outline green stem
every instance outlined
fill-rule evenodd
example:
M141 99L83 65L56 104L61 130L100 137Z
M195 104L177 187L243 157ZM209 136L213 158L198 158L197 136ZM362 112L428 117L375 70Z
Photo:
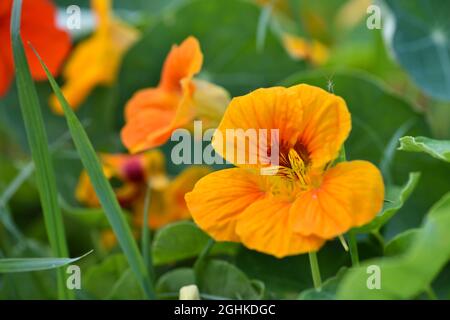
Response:
M374 230L376 231L372 231L372 235L376 238L383 250L384 252L385 242L383 237L380 233L379 230Z
M351 258L352 266L355 267L359 266L359 257L357 243L356 236L354 232L355 231L350 230L348 233L348 238L350 254Z
M144 214L142 230L141 241L141 248L143 256L144 263L150 275L150 278L153 282L154 278L154 274L151 251L151 231L148 225L149 217L149 212L151 193L151 189L148 185L146 193L144 207Z
M431 286L430 284L429 287L428 285L424 291L428 297L430 301L431 300L438 300L438 298L436 294Z
M204 262L212 248L215 243L214 239L210 238L209 240L198 257L194 264L194 270L197 272L203 266Z
M309 258L311 270L314 286L316 290L320 290L322 285L322 283L319 266L316 252L310 252L309 254Z

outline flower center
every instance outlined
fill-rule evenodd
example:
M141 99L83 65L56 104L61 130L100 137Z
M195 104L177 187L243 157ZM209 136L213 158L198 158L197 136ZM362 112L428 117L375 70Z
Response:
M144 169L140 161L136 158L131 158L133 159L130 159L124 164L123 169L125 177L128 181L134 182L136 183L141 182L145 180L145 176Z

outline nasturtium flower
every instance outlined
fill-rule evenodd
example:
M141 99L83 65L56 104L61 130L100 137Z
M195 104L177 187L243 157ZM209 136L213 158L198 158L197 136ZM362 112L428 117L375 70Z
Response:
M123 56L132 45L139 39L140 35L139 31L116 18L112 14L112 5L111 0L91 0L91 6L97 18L97 27L93 35L78 45L73 52L68 61L63 71L63 76L66 82L62 88L63 93L72 108L77 109L95 87L99 85L111 86L116 79ZM55 112L59 114L64 113L56 97L53 95L50 100L50 104Z
M199 180L192 191L186 195L187 205L195 222L215 239L219 241L237 241L252 249L279 257L314 251L318 250L326 241L344 233L353 227L361 226L372 220L382 207L384 196L384 184L379 170L368 161L351 161L334 164L339 152L351 129L351 117L344 100L317 87L301 84L290 88L276 87L258 90L232 100L213 138L213 146L218 153L238 167L214 172ZM250 159L250 150L260 150L260 146L252 147L253 139L246 145L227 140L226 131L230 129L245 131L251 129L278 130L278 139L259 143L267 143L269 152L278 149L279 163L267 163L262 156L254 163L236 161L238 152L246 152L246 159ZM230 154L225 148L235 148Z
M216 127L229 101L228 93L220 87L206 81L192 78L201 70L203 57L198 40L191 36L186 39L178 46L173 46L166 59L163 66L160 81L157 87L143 89L135 93L127 103L125 109L125 125L121 133L122 141L132 154L164 144L176 128L189 127L191 121L197 118L203 121L203 126Z
M149 226L155 229L171 222L191 218L184 199L185 194L193 189L195 183L202 177L209 173L211 169L201 166L188 168L172 179L167 176L165 165L165 158L162 152L155 149L138 155L118 154L102 154L100 157L106 177L110 180L117 198L122 207L130 210L133 215L132 219L136 227L143 226L144 206L147 191L150 187ZM100 204L87 173L82 171L75 194L78 201L90 207L99 207Z
M66 56L70 52L71 42L68 33L58 27L56 22L57 18L57 13L56 8L50 0L25 0L23 3L21 21L21 34L24 44L25 52L29 65L32 76L35 80L47 80L46 75L28 42L37 50L45 62L52 75L57 75L58 71ZM11 14L13 0L0 0L0 7L0 97L5 95L10 86L14 76L14 66L12 53L10 32Z

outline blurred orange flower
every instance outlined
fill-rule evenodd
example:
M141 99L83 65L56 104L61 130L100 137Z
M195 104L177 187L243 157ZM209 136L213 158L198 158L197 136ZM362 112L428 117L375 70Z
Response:
M145 199L148 187L150 190L149 226L154 229L160 228L166 224L183 219L189 219L190 215L183 196L193 189L195 183L202 177L210 172L209 168L201 166L188 168L171 181L167 175L165 169L165 157L159 150L153 150L138 155L116 154L103 154L101 157L104 173L111 182L118 200L122 207L130 209L133 215L132 219L136 228L143 225ZM90 207L99 207L100 204L87 173L82 171L75 194L78 201ZM111 234L107 232L103 237L104 243L111 244Z
M78 45L71 56L63 72L66 82L62 88L62 91L70 106L75 109L79 107L93 89L98 85L111 85L116 80L122 58L129 48L138 40L140 35L138 30L120 21L112 15L112 8L111 0L91 0L91 6L97 17L98 23L98 27L92 36ZM53 94L50 100L50 104L56 113L62 114L62 109L56 97Z
M214 172L201 179L186 197L187 204L195 222L215 239L221 241L237 241L252 249L279 257L318 250L326 240L341 235L351 228L362 225L372 220L382 207L384 195L384 186L381 174L375 166L366 161L343 162L332 165L351 129L351 118L344 100L319 88L303 84L288 88L278 87L257 90L247 95L233 99L227 109L213 141L214 150L225 157L229 156L222 147L232 145L224 138L226 129L279 129L279 143L269 145L269 150L279 150L279 165L264 164L260 161L255 164L237 164L234 157L226 159L239 167ZM249 156L250 145L233 144L235 155L243 151ZM266 173L271 175L260 175L261 170ZM215 139L219 133L222 139Z
M198 40L191 35L178 46L174 46L169 53L164 63L159 85L154 88L143 89L134 94L127 104L125 111L125 119L126 123L121 133L123 144L133 153L138 152L164 144L175 129L186 126L197 116L204 121L204 126L215 127L220 119L229 100L228 93L220 87L205 81L193 79L194 75L200 71L203 61L203 57Z
M286 50L292 58L300 60L306 60L310 62L314 65L318 65L319 66L324 64L328 61L329 55L329 51L328 47L316 39L308 40L305 38L301 37L291 34L285 33L282 37L283 44Z
M56 24L56 9L50 0L25 0L23 3L21 22L21 35L24 43L25 51L33 78L37 80L47 80L46 75L37 58L27 43L30 42L39 53L45 62L52 75L57 75L59 69L70 49L71 46L69 34L58 28ZM10 36L10 29L11 13L13 0L2 0L0 3L0 42L2 45L0 47L0 97L5 95L10 86L14 76L14 67Z

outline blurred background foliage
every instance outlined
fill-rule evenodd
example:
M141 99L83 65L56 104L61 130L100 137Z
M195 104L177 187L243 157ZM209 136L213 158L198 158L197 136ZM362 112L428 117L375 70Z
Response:
M366 23L371 13L366 10L373 2L364 0L333 0L313 1L287 0L145 0L123 1L115 0L115 14L142 31L142 38L125 54L116 83L109 87L96 87L77 112L97 152L125 152L119 138L125 102L139 89L158 84L162 64L170 47L192 34L200 40L205 61L199 77L225 87L235 97L259 88L280 85L287 86L303 82L329 90L345 99L352 115L353 130L346 144L347 159L366 159L377 165L382 171L388 189L386 206L394 204L385 223L358 235L360 259L381 259L386 252L399 255L425 243L431 260L437 250L448 249L450 231L448 198L440 210L440 218L436 220L443 236L433 243L424 240L433 229L426 212L450 190L450 164L424 153L397 151L402 136L422 136L443 140L450 140L450 37L449 2L436 0L386 0L373 3L381 9L382 29L369 29ZM303 255L279 260L232 243L215 244L210 254L215 259L209 261L199 278L191 266L210 239L191 222L178 222L158 230L154 236L152 250L158 278L156 289L160 298L176 298L179 287L196 281L204 298L335 298L338 290L342 297L366 297L362 291L359 296L350 295L349 278L350 258L338 241L329 242L318 254L323 279L328 279L321 296L309 290L312 286L307 256ZM68 137L65 119L52 113L47 104L51 90L48 82L39 82L37 88L50 141L71 256L78 256L92 249L96 251L79 262L83 271L83 289L77 292L78 298L119 299L143 298L143 294L119 248L105 249L99 234L109 226L101 209L85 208L75 200L74 193L82 167L80 160ZM0 101L0 257L33 257L50 256L23 123L18 103L17 89L15 84ZM55 298L54 271L39 271L0 275L0 298ZM448 253L418 286L432 286L439 298L450 298L450 269ZM289 52L285 39L286 34L301 38L304 44L302 52ZM422 298L421 290L406 290L382 297ZM185 168L166 163L169 174L175 176ZM61 13L75 1L57 0ZM84 10L89 10L89 0L76 2ZM161 148L170 159L171 142ZM412 172L419 172L412 185L407 183ZM74 34L74 46L86 36ZM419 237L410 231L424 228ZM429 267L415 265L413 270L423 270ZM422 256L421 264L429 258Z

